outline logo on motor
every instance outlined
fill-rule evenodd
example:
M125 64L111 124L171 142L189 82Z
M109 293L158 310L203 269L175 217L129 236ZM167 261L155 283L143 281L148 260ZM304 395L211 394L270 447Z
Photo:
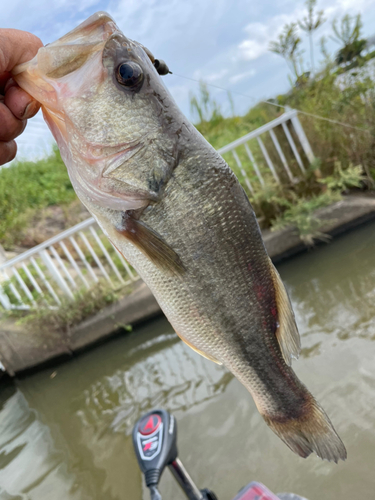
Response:
M161 417L157 414L153 414L148 416L141 420L140 424L139 422L138 430L143 436L147 436L154 433L159 427L162 422Z
M151 460L160 453L163 434L163 425L161 417L157 414L152 414L142 419L138 426L137 441L139 452L143 460Z

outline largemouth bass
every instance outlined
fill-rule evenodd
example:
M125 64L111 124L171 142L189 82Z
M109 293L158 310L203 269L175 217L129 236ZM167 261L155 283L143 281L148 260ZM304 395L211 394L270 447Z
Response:
M40 49L34 60L16 67L14 76L20 86L41 103L45 119L57 142L76 192L112 243L134 267L150 288L178 335L192 348L210 360L225 365L250 392L261 415L274 432L298 455L305 458L312 452L325 459L335 461L346 458L346 450L324 411L290 367L291 358L299 355L300 340L290 302L284 286L265 249L255 215L248 198L228 165L185 118L164 86L156 70L154 56L142 45L125 37L108 14L99 12L55 42Z

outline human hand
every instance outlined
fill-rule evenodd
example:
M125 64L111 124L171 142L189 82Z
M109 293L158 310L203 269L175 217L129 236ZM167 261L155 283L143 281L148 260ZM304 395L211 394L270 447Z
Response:
M16 142L13 140L22 133L26 126L27 119L32 117L38 112L40 105L31 96L21 89L11 77L10 72L16 65L27 61L33 58L36 54L39 48L43 45L39 38L27 32L13 29L0 29L0 166L10 161L15 157L17 149Z

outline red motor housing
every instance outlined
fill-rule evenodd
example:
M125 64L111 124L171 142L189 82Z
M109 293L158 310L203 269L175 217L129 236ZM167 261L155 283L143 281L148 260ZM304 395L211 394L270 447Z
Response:
M261 483L253 481L246 486L235 496L233 500L278 500L280 499Z

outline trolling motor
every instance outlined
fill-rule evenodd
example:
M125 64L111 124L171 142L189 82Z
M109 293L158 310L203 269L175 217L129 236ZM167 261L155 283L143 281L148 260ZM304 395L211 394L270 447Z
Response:
M207 488L201 490L196 486L178 457L177 446L177 429L175 417L163 409L158 409L143 415L136 423L133 430L133 444L140 468L145 477L146 486L150 489L151 500L163 500L157 486L164 470L167 466L189 500L218 500L215 494ZM233 500L307 500L299 496L288 493L275 495L262 484L257 482L251 482L238 493Z
M161 496L158 490L158 484L164 470L167 466L186 495L189 500L217 500L216 495L211 491L207 489L199 490L189 475L178 457L177 446L177 431L176 420L174 416L164 410L156 410L148 413L141 417L135 425L133 431L133 444L140 468L145 477L146 486L150 489L151 500L161 500Z

